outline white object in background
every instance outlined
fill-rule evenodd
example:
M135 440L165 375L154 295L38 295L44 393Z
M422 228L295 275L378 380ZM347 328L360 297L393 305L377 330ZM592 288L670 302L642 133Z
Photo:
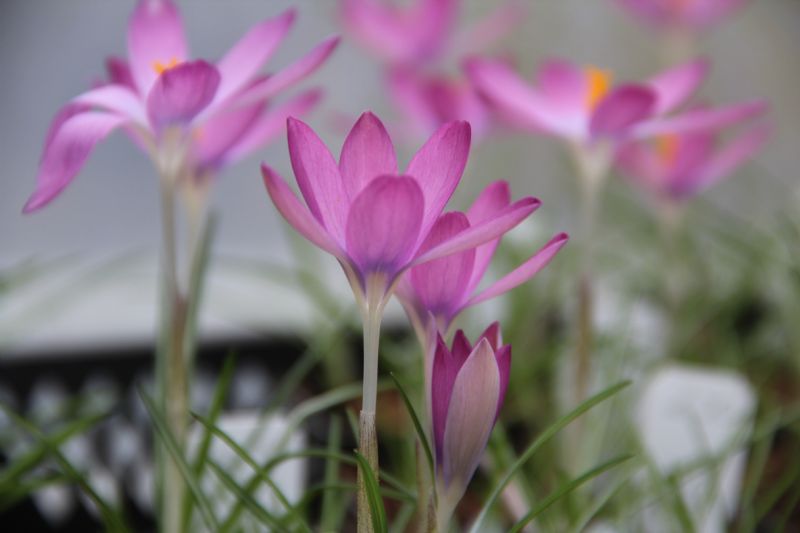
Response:
M290 428L286 418L278 415L263 419L258 410L222 414L217 420L216 426L247 451L254 461L262 465L277 454L301 451L306 445L305 433L296 430L284 438ZM287 460L270 471L270 478L291 504L297 503L303 495L306 472L306 459ZM209 457L242 487L255 473L225 442L215 436L209 449ZM230 512L236 499L224 483L217 477L212 468L207 467L201 482L202 489L209 497L215 516L224 518ZM269 487L262 483L253 495L254 499L267 510L281 516L285 511ZM193 457L204 433L204 427L199 423L192 426L188 442L189 456ZM206 527L199 520L201 528ZM254 528L260 523L254 522Z
M743 443L752 431L755 396L749 384L735 372L676 365L660 369L645 386L637 410L636 419L643 445L659 472L666 476L681 468L711 457L726 457L723 461L708 467L699 468L684 477L680 485L682 497L694 521L697 532L714 533L725 531L726 522L736 509L745 462ZM645 519L648 532L664 531L663 516Z

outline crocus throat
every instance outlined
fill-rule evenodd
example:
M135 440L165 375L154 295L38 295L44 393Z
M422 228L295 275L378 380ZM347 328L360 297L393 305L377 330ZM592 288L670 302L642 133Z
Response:
M661 163L668 167L673 166L676 160L680 146L680 140L677 135L671 134L657 136L654 141L657 154Z
M164 63L158 60L153 62L152 67L156 74L160 75L166 71L171 69L179 65L180 61L176 57L172 57L168 62Z
M613 78L610 72L593 66L589 66L584 69L584 73L587 81L586 96L586 106L589 110L593 110L609 91L612 85Z

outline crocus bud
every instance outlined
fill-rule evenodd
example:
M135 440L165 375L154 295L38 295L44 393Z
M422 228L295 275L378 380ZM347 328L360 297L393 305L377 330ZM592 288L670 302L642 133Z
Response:
M508 382L511 358L511 345L503 346L499 324L494 322L479 338L473 348L461 329L456 333L451 350L447 346L439 334L431 347L432 353L429 369L429 410L435 447L437 493L438 497L437 519L440 531L444 531L451 514L464 492L478 465L503 402Z

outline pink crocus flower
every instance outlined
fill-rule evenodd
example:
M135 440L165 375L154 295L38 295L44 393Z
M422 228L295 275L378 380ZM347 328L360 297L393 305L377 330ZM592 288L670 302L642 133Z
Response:
M475 248L415 266L404 276L399 285L397 294L420 339L424 339L428 327L427 320L431 316L440 331L446 332L458 314L467 308L498 296L527 281L548 264L569 239L566 233L559 233L518 267L482 290L478 289L500 241L500 237ZM464 231L491 218L511 204L511 197L508 182L498 181L486 187L467 212L448 212L439 217L422 246L423 250L432 249L440 243L453 238Z
M610 72L591 67L583 69L563 60L550 60L540 68L535 84L520 77L507 62L487 59L473 59L467 62L467 72L478 89L500 108L531 128L563 139L574 145L585 147L604 141L614 146L627 141L667 133L678 133L720 127L763 112L765 105L761 100L712 109L698 109L671 114L689 99L707 75L708 63L702 60L693 61L668 70L644 82L622 84L614 87Z
M437 503L437 531L446 531L449 518L465 491L479 463L503 403L509 380L511 361L511 345L503 345L499 323L492 323L478 339L473 348L463 331L457 331L450 350L439 333L431 344L427 372L427 403L435 451Z
M696 31L705 29L723 20L744 6L749 0L616 0L616 2L630 13L647 23L658 28L673 30L689 30Z
M177 7L170 0L139 0L128 23L128 61L113 58L108 61L109 81L75 98L57 114L48 134L34 192L24 207L25 212L35 211L52 201L72 180L84 165L95 145L119 127L125 128L139 146L146 150L162 174L175 178L186 172L193 174L212 172L247 155L280 132L287 114L303 113L319 99L318 91L305 93L279 106L272 106L272 99L281 91L304 78L322 64L337 44L338 38L328 39L292 65L270 76L259 76L260 68L273 54L293 24L296 13L292 10L256 25L216 64L190 58L182 23Z
M291 162L305 205L299 201L283 179L272 169L263 164L262 171L268 192L283 217L306 238L338 259L362 308L382 308L401 274L413 266L480 245L495 238L516 225L535 209L538 201L532 198L525 198L497 210L488 218L432 247L425 248L424 243L457 185L465 168L470 144L470 126L464 122L452 122L441 127L412 158L405 172L399 173L393 144L383 125L374 114L367 112L359 118L344 142L338 164L329 150L309 126L296 119L288 120L288 140Z
M658 136L653 139L631 143L622 147L617 156L616 164L631 180L652 192L658 199L669 202L681 202L704 191L729 175L738 167L756 155L768 139L771 129L761 123L747 129L725 143L722 138L726 133L722 130L684 133L679 135L669 134Z

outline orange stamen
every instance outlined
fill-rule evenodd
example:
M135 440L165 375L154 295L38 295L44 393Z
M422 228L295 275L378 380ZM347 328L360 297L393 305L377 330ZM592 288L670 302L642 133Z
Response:
M588 109L593 110L606 95L611 88L613 79L612 75L609 71L600 69L593 66L589 66L584 69L585 76L587 80L586 105Z
M159 75L163 74L162 73L175 67L180 63L177 58L173 57L165 64L158 60L154 61L152 65L153 70Z

